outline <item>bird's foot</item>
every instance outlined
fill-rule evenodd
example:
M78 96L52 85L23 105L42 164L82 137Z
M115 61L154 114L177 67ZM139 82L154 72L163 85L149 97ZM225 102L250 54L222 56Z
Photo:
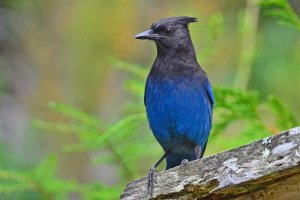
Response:
M151 198L153 194L154 184L155 180L154 182L155 175L156 171L155 173L155 167L152 167L149 172L148 177L148 182L147 186L148 194L150 194Z
M184 159L181 161L181 165L185 165L189 162L188 159Z

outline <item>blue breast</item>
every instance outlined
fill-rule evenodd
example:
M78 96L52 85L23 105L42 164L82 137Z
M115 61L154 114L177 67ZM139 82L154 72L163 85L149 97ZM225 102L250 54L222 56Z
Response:
M214 101L212 90L206 75L201 76L186 76L164 77L157 77L149 76L147 80L145 92L145 102L147 114L150 126L156 139L161 145L165 151L170 151L174 154L180 154L183 156L190 157L195 159L194 148L196 144L200 145L204 149L210 132L212 121L212 113ZM173 160L170 157L169 160Z

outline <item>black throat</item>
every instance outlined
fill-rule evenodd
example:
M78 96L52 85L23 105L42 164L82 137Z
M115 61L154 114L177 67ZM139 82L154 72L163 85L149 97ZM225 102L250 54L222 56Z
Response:
M159 41L156 42L157 50L157 56L151 71L152 75L159 73L159 74L169 76L173 74L178 74L182 73L186 71L198 71L200 67L198 63L196 58L196 54L191 39L189 35L186 36L176 41L178 43L177 48L170 48L162 46L159 42Z

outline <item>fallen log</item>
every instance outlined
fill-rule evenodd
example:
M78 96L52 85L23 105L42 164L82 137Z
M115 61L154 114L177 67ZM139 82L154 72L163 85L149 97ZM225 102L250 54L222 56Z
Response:
M256 200L262 199L267 200L280 199L284 200L289 199L293 200L300 199L300 126L252 143L244 146L187 163L187 164L165 171L156 174L154 188L152 198L147 191L147 177L136 180L128 184L125 190L121 195L122 200L157 199L196 199L200 200L226 199L239 200L243 199Z

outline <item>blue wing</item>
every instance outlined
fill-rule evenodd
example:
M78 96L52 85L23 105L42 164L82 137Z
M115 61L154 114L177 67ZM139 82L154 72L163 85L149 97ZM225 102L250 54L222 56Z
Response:
M212 125L212 120L213 110L215 103L212 87L207 77L205 77L204 84L206 90L207 96L209 103L209 108L210 112L209 110L210 116L210 128Z
M184 109L181 110L179 117L177 128L178 133L186 134L189 140L194 142L197 144L201 145L202 149L204 149L207 142L212 125L212 119L214 102L214 98L212 89L210 84L206 76L202 76L200 80L196 79L192 86L190 90L186 90L183 100L185 103Z

